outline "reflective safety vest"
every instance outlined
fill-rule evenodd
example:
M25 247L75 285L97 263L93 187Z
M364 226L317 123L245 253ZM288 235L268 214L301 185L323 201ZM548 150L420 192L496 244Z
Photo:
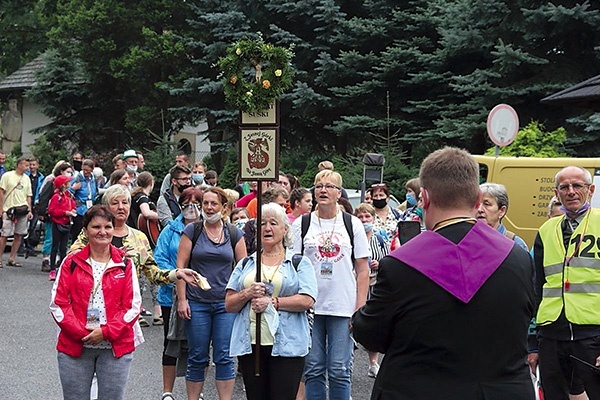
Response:
M539 232L544 248L543 266L546 282L543 286L542 300L538 310L537 321L539 325L547 325L557 320L563 308L568 322L580 325L600 325L600 209L590 209L572 234L566 252L564 244L561 224L565 217L551 219L542 225Z

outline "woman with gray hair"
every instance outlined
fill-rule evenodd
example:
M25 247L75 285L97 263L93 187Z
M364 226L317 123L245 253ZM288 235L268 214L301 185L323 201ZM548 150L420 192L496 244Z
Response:
M488 225L515 242L518 245L528 252L530 252L524 240L508 230L502 223L502 219L506 214L508 209L509 203L508 195L505 186L501 184L491 183L485 183L480 185L480 189L482 193L482 197L477 214L477 218L485 220Z
M225 304L227 312L237 313L233 327L230 349L231 355L238 356L248 399L278 399L291 400L295 399L304 367L304 358L308 354L311 341L309 324L305 312L313 305L317 295L317 284L313 266L307 258L297 255L291 250L292 240L289 221L282 206L276 203L269 203L262 206L261 234L262 249L261 262L262 282L255 282L256 272L256 253L239 261L228 283ZM256 316L262 314L261 323L260 358L260 376L255 376L254 365L256 350Z
M156 264L147 238L144 233L138 230L127 226L126 223L129 214L131 203L131 197L129 189L121 185L114 185L107 189L102 198L102 204L108 206L115 218L114 225L114 233L112 239L112 244L124 252L126 257L131 258L139 275L140 272L144 274L152 284L171 283L179 279L183 279L188 283L196 285L197 274L193 271L189 269L177 270L161 270ZM82 232L69 250L69 254L80 250L87 245L88 239Z

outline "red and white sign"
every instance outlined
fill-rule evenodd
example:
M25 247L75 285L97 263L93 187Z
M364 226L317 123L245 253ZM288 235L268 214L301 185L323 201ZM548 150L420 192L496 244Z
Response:
M516 111L510 106L506 104L499 104L493 108L488 117L487 122L487 131L490 138L495 144L502 147L511 144L516 137L519 127L519 120Z

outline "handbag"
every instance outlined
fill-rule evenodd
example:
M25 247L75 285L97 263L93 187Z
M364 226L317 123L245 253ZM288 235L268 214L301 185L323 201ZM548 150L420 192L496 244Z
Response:
M71 224L69 223L67 224L56 224L57 228L60 233L69 233L71 228Z
M11 219L15 218L16 217L20 217L28 214L29 212L29 206L27 205L22 205L20 206L16 206L12 207L7 210L7 216Z

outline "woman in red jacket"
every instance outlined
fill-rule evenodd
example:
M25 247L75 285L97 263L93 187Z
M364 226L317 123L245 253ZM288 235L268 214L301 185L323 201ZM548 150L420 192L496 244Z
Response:
M83 220L83 231L89 242L81 251L68 255L60 269L52 290L51 312L60 329L57 346L59 371L64 399L73 400L89 398L92 379L95 371L98 379L98 399L123 400L134 348L143 341L140 327L136 324L141 308L141 297L137 276L131 260L125 257L122 251L111 244L114 228L114 216L106 206L95 205L87 211Z
M52 221L52 243L50 259L50 265L49 280L54 281L56 278L56 258L57 252L60 256L59 265L66 256L67 244L70 232L71 224L71 217L76 216L76 205L72 195L68 190L72 178L68 176L60 175L54 179L53 184L56 189L54 194L50 200L47 211Z

